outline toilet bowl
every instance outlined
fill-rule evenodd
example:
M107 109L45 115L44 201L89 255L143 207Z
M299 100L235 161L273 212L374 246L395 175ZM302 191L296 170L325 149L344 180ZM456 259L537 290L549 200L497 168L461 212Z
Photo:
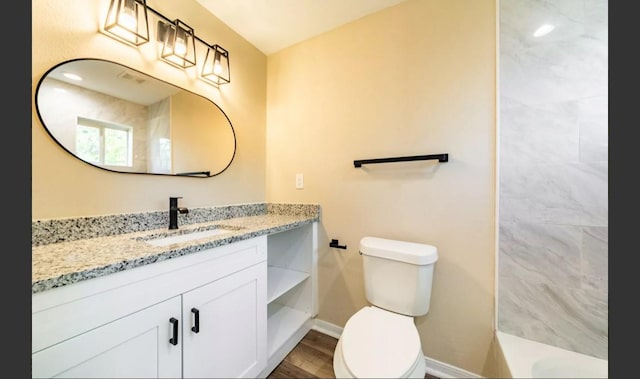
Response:
M347 322L334 352L333 364L335 373L337 378L425 378L425 360L420 344L420 339L412 317L398 314L372 306L367 306L355 313Z
M363 269L366 298L371 305L363 307L348 319L334 351L333 366L336 378L424 378L426 365L419 335L413 317L426 315L429 309L434 265L438 258L437 249L430 245L372 237L363 237L360 243L360 249L363 259Z

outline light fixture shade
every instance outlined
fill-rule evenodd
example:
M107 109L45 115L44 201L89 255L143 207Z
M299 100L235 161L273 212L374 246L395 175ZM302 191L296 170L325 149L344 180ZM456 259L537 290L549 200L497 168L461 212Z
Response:
M149 33L146 0L111 0L104 26L104 30L109 36L122 42L136 46L143 44L149 41Z
M158 39L162 41L162 48L160 56L164 61L177 67L185 69L196 65L195 42L195 34L193 29L178 19L171 23L165 23L161 21L158 24Z
M230 82L229 55L228 51L216 44L208 47L203 68L201 73L201 77L208 82L216 86Z

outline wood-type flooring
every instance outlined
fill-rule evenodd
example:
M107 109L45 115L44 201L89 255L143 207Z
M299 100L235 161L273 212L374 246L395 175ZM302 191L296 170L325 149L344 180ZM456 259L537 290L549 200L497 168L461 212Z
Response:
M310 330L307 334L273 371L267 377L267 379L274 379L313 378L336 378L333 369L333 354L337 343L337 339L314 330ZM438 379L437 377L426 374L425 379Z

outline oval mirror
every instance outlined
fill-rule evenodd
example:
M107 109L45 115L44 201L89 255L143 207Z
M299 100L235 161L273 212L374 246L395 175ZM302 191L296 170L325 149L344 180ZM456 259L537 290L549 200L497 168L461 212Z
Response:
M226 115L213 101L120 64L98 59L75 59L58 64L45 73L38 84L36 91L36 109L42 124L54 140L73 156L89 164L106 170L118 172L201 177L210 177L222 173L232 162L236 148L235 130Z

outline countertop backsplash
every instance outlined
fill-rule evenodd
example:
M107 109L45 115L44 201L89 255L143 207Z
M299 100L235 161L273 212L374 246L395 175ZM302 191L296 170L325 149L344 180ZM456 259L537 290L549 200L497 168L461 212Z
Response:
M167 227L169 223L169 209L162 211L69 218L38 220L32 221L32 246L36 246L99 237L103 237L150 230ZM271 213L286 215L302 215L319 218L320 206L315 204L259 203L249 203L245 204L206 207L190 208L188 214L178 214L178 223L183 226L240 217L256 216Z

